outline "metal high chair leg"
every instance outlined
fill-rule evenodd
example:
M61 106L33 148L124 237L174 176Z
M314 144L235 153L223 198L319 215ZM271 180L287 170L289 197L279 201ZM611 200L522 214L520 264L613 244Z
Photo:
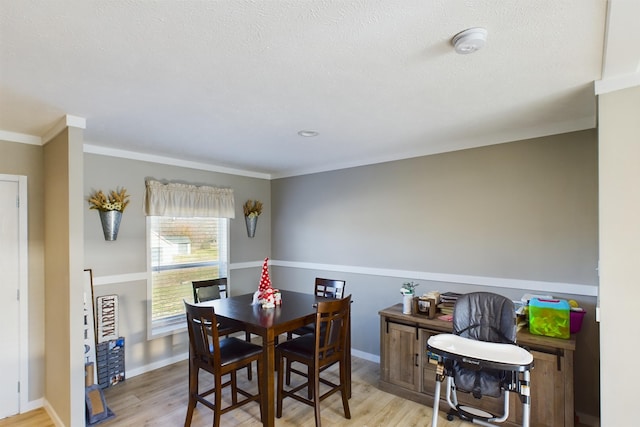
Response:
M530 409L530 393L529 389L530 371L533 367L533 356L526 350L513 344L494 343L474 340L451 334L439 334L428 339L428 350L433 358L437 358L438 362L436 374L432 423L432 427L437 427L442 380L446 377L446 401L452 410L451 414L457 415L462 419L479 425L491 427L508 419L509 413L509 392L518 393L522 404L522 427L529 427ZM456 386L454 379L455 373L454 364L467 364L474 367L474 371L504 371L511 380L503 386L501 394L504 402L502 415L495 415L478 408L459 403L457 399Z

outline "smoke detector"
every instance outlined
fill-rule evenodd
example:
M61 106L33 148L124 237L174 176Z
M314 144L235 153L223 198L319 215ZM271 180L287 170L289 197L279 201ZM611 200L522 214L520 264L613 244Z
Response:
M487 30L479 27L474 27L462 31L454 36L452 40L455 50L459 54L470 54L480 49L485 45L487 37Z

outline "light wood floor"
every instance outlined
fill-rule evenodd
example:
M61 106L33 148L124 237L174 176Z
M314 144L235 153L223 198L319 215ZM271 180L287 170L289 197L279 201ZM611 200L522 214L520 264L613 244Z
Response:
M29 412L0 420L0 426L3 427L9 426L24 427L55 427L55 425L50 418L45 409L41 408Z
M104 390L108 407L116 414L115 418L99 425L104 427L125 426L180 426L184 424L187 402L187 363L185 361L128 379L122 383ZM361 427L388 426L423 426L430 425L432 410L425 406L381 391L376 387L379 376L379 364L353 357L352 366L352 397L349 401L352 418L348 420L344 418L339 394L327 398L321 405L323 427L357 426ZM315 427L313 408L291 399L285 399L282 419L276 419L276 427ZM251 403L236 410L222 415L222 426L260 426L258 404ZM54 427L44 408L0 421L0 427L10 426L21 427ZM192 427L212 426L212 411L199 404L195 410ZM472 425L456 420L448 423L441 410L438 425L442 427L459 427ZM253 382L246 382L246 372L240 372L239 377L240 382L253 392L256 386L255 374ZM201 374L202 386L208 386L210 375Z

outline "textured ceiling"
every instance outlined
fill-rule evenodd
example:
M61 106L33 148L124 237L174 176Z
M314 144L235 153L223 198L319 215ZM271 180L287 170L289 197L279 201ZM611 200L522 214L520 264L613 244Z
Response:
M633 26L625 10L640 10L631 0L475 0L427 0L153 1L62 1L0 0L0 129L5 135L13 133L43 137L65 114L86 118L85 143L95 147L131 151L257 172L276 177L345 167L591 128L596 126L596 100L593 82L602 79L608 6L622 4L618 20ZM486 48L472 55L457 55L449 42L457 32L472 26L484 26L489 33ZM638 73L638 37L634 52L608 50L612 74ZM304 128L320 132L316 138L303 138L296 133Z

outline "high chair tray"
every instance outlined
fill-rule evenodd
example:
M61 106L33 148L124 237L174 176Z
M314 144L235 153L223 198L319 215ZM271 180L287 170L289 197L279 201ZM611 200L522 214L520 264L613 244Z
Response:
M523 371L531 369L533 362L533 357L531 353L517 345L479 341L461 337L453 334L440 334L429 337L427 344L428 350L437 355L452 359L461 361L465 363L478 365L479 368L485 368L515 371Z

